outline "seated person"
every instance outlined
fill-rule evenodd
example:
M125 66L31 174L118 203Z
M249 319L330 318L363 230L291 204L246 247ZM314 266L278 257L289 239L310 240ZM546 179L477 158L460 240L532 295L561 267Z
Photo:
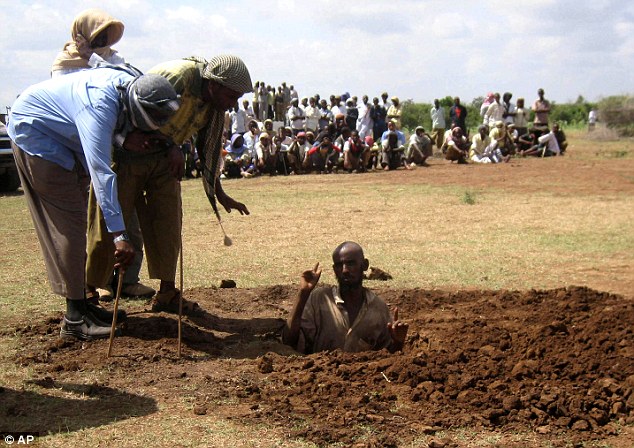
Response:
M532 147L537 146L538 142L536 134L530 130L524 134L520 135L517 142L518 152L521 156L526 156L525 152L531 150Z
M486 125L480 125L478 128L478 133L473 137L469 153L469 159L474 162L479 163L490 163L492 162L488 155L488 154L492 153L495 148L496 144L491 142L491 138L488 134Z
M283 142L285 141L283 136L278 134L273 137L273 151L275 155L275 168L278 173L286 175L294 173L290 166L290 163L288 157L288 146Z
M363 140L362 141L357 130L353 130L349 138L345 143L343 147L343 168L349 172L361 172L365 170L369 156L369 149Z
M382 134L381 139L381 144L384 148L386 143L384 143L387 138L389 132L395 132L398 138L398 146L405 146L406 142L405 135L401 131L397 129L395 121L390 121L387 125L388 129Z
M451 134L447 141L447 148L445 156L446 160L450 160L451 162L456 161L460 164L465 164L467 163L466 159L470 146L468 139L464 136L461 128L456 126L451 130Z
M344 242L335 249L332 255L334 272L339 286L315 288L320 278L321 270L318 262L312 270L304 271L300 280L300 289L297 301L283 331L282 339L284 343L305 354L338 349L349 352L387 349L391 352L402 350L408 331L408 324L398 320L398 309L395 310L393 319L385 302L372 292L362 286L363 274L369 267L369 262L364 256L363 249L355 242Z
M515 152L515 147L513 142L509 134L503 121L496 121L494 126L491 130L489 134L491 141L497 143L496 147L501 153L505 157Z
M259 139L255 146L257 157L257 168L260 173L267 173L272 176L277 173L276 166L276 159L270 135L266 132L261 132Z
M230 143L225 148L226 154L224 160L224 167L223 172L227 178L252 177L255 168L252 163L251 152L249 148L245 145L243 136L238 133L232 135Z
M383 135L386 137L382 142L382 154L381 165L384 171L394 170L403 165L407 169L413 169L406 163L405 154L405 148L401 142L400 138L396 131L388 131Z
M553 132L557 141L560 151L560 155L564 154L568 145L564 131L560 129L560 125L558 123L554 123L553 126Z
M292 142L288 149L288 156L289 166L292 171L297 174L302 174L302 166L308 152L312 146L307 140L307 133L301 131Z
M305 171L315 171L323 174L332 172L336 168L341 150L340 148L333 145L330 135L324 135L320 143L318 143L310 149L304 163L303 167Z
M365 136L365 142L369 149L369 155L368 162L366 166L366 169L377 170L380 162L381 154L381 150L378 140L376 143L372 136Z
M415 133L411 135L408 147L406 153L406 162L410 164L409 166L418 165L427 167L426 159L432 155L432 138L427 134L422 126L418 126L415 130Z
M550 156L561 155L560 149L558 144L554 130L555 126L553 126L553 131L548 132L541 135L537 138L537 144L529 149L524 151L522 155L527 156L549 157Z

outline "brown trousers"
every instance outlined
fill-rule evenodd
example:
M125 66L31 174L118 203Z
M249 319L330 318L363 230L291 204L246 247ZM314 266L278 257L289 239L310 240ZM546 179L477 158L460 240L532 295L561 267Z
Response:
M112 165L117 177L118 193L124 219L127 225L136 209L143 238L148 269L150 278L173 282L175 278L180 248L182 210L179 183L170 172L167 157L163 154L142 157L142 159L116 162ZM88 259L86 267L86 284L96 287L108 286L114 263L114 246L101 211L91 190L88 208Z
M77 162L73 170L69 171L54 163L38 157L30 156L12 143L13 152L27 203L42 251L50 285L54 293L70 299L77 300L84 298L85 282L84 274L86 257L86 208L90 178L84 169L81 163Z

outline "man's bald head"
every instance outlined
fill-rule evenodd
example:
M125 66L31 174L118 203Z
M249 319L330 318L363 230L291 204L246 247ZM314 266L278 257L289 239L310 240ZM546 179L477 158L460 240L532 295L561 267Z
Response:
M365 258L364 257L364 253L362 247L358 243L350 241L345 241L336 247L333 252L332 256L334 262L336 257L338 258L341 252L344 248L350 251L359 252L361 259Z

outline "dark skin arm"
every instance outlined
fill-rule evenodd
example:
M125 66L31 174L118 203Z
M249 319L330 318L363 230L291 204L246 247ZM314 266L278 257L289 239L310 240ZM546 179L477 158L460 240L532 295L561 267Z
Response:
M392 338L392 342L389 347L389 351L393 353L397 351L401 351L404 345L409 327L408 323L398 320L398 308L394 308L394 313L393 322L387 324L389 330Z
M297 300L290 316L283 331L282 339L284 343L296 349L299 338L301 318L304 308L311 293L317 284L320 278L322 270L318 262L312 270L307 270L302 273L300 280L300 288Z
M216 179L215 190L216 197L219 203L224 207L228 214L233 208L239 211L241 215L249 215L250 213L247 208L246 205L233 199L224 192L220 179Z

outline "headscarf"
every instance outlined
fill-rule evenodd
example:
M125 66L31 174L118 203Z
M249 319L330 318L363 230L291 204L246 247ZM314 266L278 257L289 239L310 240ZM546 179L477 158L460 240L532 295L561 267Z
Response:
M409 145L415 144L417 146L422 146L426 143L424 139L426 138L424 135L419 137L418 132L420 130L424 131L424 128L421 126L417 126L419 127L416 127L415 131L410 137Z
M107 61L117 52L110 47L117 43L123 35L124 29L124 24L107 13L98 9L88 9L79 14L75 19L71 28L71 40L64 45L63 49L57 56L52 66L53 71L70 68L88 68L88 60L81 57L76 46L75 41L80 34L90 43L103 31L107 29L107 41L104 47L93 48L92 51Z
M215 188L216 180L220 174L220 165L222 145L222 137L224 126L224 112L214 110L209 124L202 136L204 143L203 151L199 155L203 168L203 184L206 195L220 224L221 220L215 198ZM210 80L241 94L253 91L253 86L248 69L244 63L238 56L223 54L208 60L198 57L184 58L190 60L204 64L201 75L203 79Z
M135 77L135 78L120 88L120 98L123 105L117 124L115 135L115 142L121 147L128 132L135 128L145 131L155 130L164 125L179 108L179 98L173 87L166 78L155 74L147 74Z

